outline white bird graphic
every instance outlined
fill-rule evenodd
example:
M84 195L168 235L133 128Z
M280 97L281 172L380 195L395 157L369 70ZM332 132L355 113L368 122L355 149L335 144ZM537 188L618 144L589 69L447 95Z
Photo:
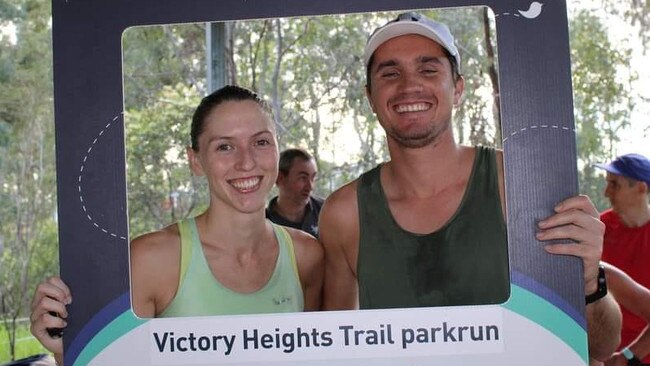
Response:
M520 10L518 10L519 13L526 18L531 19L538 17L541 13L543 4L539 2L532 2L528 10L524 11Z

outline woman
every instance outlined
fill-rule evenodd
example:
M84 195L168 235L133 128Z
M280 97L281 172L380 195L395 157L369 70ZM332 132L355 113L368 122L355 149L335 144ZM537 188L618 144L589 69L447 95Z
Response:
M193 115L191 131L191 147L186 150L193 174L206 176L210 193L210 204L207 210L198 216L134 239L131 244L132 303L134 312L141 317L167 317L308 311L319 309L323 274L323 249L313 237L301 231L278 226L265 219L265 200L276 180L278 172L278 150L273 117L270 107L252 91L236 86L226 86L203 99ZM48 336L47 328L65 327L66 306L71 300L70 291L60 279L52 278L37 288L32 305L32 332L41 343L53 352L61 365L62 340ZM58 313L61 318L50 316L49 312Z

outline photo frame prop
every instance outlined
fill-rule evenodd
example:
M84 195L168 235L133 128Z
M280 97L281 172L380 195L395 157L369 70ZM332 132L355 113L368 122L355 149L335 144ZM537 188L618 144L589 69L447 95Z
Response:
M68 308L70 315L64 337L66 365L249 364L395 365L444 364L520 365L523 359L529 365L587 365L586 327L581 263L577 258L548 255L534 236L536 222L551 214L554 204L577 193L576 153L566 5L564 1L541 3L533 1L393 0L372 0L312 2L293 0L272 1L262 0L124 0L106 1L53 0L53 27L57 172L61 276L71 289L75 300ZM132 26L177 23L203 22L399 10L476 6L489 6L496 17L500 77L502 130L505 164L511 287L511 297L505 304L477 306L166 319L138 319L131 310L129 292L128 214L126 197L121 42L122 32Z

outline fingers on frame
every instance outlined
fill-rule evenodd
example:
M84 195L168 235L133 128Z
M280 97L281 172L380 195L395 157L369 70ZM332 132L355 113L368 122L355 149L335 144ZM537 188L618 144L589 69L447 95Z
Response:
M39 301L33 309L30 318L31 321L34 322L41 316L45 314L51 316L47 313L52 312L57 314L61 318L67 318L68 314L65 305L57 300L46 296L41 297Z
M599 213L593 204L588 196L584 195L578 195L567 199L562 201L557 207L557 212L562 212L574 209L579 210L593 217L599 218Z

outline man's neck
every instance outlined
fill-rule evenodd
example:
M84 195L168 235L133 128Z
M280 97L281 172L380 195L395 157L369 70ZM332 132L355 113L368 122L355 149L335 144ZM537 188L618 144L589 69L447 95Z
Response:
M389 178L403 190L411 191L414 195L427 194L444 189L455 180L460 168L464 167L463 162L466 158L467 148L459 145L452 140L442 142L436 145L427 146L419 149L391 149L391 160L387 165Z
M276 213L284 218L289 221L294 222L302 222L305 214L305 207L302 203L298 204L292 201L285 201L279 196L272 208Z
M643 226L650 221L650 205L644 204L643 206L635 207L628 208L625 212L617 213L623 223L627 227L634 228Z

